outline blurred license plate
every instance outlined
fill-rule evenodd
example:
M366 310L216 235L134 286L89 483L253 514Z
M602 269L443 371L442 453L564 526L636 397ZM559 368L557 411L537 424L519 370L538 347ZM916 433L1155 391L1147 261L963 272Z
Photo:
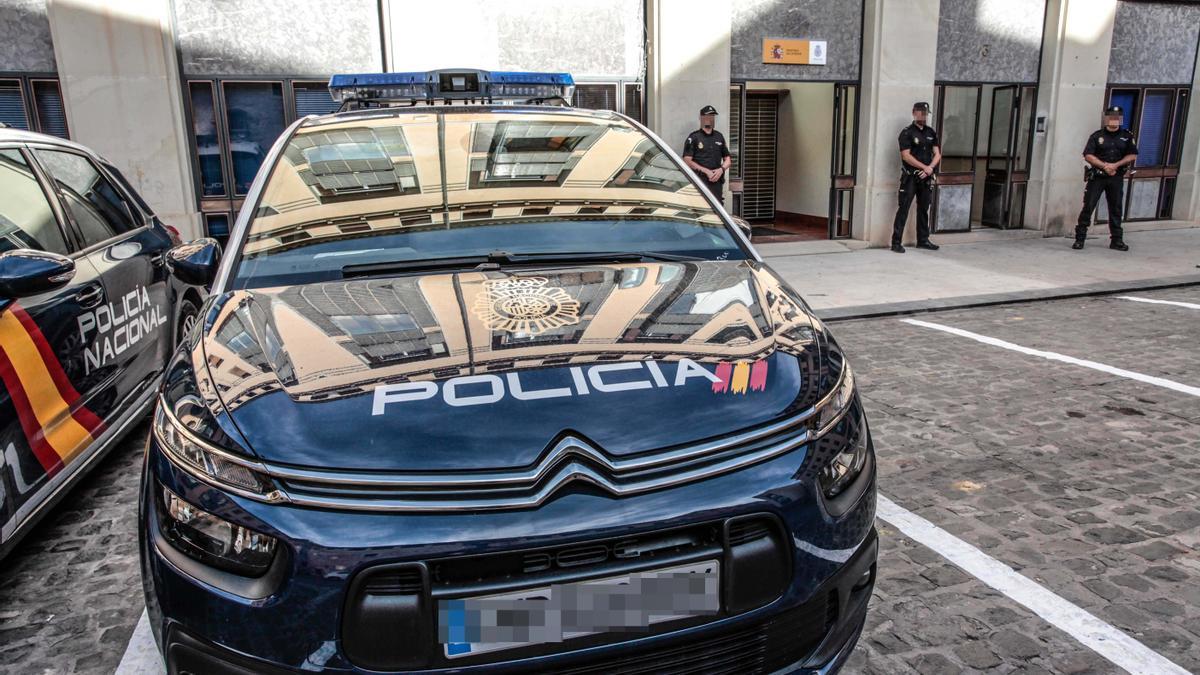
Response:
M559 642L576 637L607 632L642 632L652 624L717 613L719 609L719 561L712 560L661 569L506 593L440 601L438 607L439 640L448 659L549 642Z

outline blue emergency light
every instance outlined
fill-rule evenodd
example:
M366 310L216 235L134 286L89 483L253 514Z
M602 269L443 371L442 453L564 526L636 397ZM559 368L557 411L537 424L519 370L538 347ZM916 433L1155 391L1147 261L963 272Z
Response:
M455 103L510 103L519 102L536 103L559 99L569 105L573 97L574 81L569 73L552 73L489 71L468 69L445 69L425 72L358 74L344 74L331 76L328 88L333 99L344 106L347 102L370 103L424 104Z

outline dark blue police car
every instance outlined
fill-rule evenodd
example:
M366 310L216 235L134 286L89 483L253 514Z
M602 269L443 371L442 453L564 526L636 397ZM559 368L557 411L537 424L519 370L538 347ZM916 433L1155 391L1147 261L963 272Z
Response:
M16 543L121 436L150 407L163 368L179 336L194 320L202 299L200 290L169 275L169 250L178 242L178 235L161 223L115 168L81 145L50 136L0 127L0 558L12 550Z
M619 114L539 105L570 96L570 76L472 71L337 77L330 88L358 109L298 121L277 142L251 190L220 265L214 242L197 242L176 268L214 286L198 323L167 367L146 459L141 500L143 577L152 627L172 673L375 672L832 672L846 659L861 631L876 573L875 459L853 374L834 338L792 289L762 263L735 224L651 132Z

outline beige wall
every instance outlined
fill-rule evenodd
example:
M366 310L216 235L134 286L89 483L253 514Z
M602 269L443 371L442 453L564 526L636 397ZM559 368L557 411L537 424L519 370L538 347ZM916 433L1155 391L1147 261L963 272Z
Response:
M1178 220L1200 221L1200 95L1196 95L1200 90L1200 51L1198 51L1196 64L1193 73L1192 94L1187 115L1188 122L1185 132L1185 138L1181 156L1180 171L1177 181L1175 198L1172 217Z
M880 247L888 244L897 205L899 170L897 138L901 130L911 122L912 104L916 101L931 101L933 97L940 0L865 0L864 27L864 53L861 91L858 172L855 196L853 236ZM906 241L915 240L915 215L909 214Z
M834 85L829 83L767 82L747 82L747 89L763 89L784 90L788 95L781 97L778 118L776 201L776 210L827 218L829 209L830 169L832 146L832 128Z
M186 239L200 234L176 54L171 36L169 3L150 0L125 0L119 4L96 0L48 0L48 13L65 108L72 139L88 146L116 165L165 223L177 227Z
M648 126L678 153L682 152L683 141L690 132L698 128L698 113L703 106L711 104L718 109L717 128L728 138L730 58L731 0L649 0L647 7L647 27L650 45L647 61L647 88Z
M1100 125L1117 0L1048 0L1037 115L1048 117L1046 134L1035 135L1026 212L1026 222L1052 236L1073 232L1082 201L1082 149L1088 135Z

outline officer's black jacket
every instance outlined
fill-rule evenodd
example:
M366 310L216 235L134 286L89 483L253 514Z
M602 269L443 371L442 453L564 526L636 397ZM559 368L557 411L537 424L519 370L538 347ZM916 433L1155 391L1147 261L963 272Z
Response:
M899 151L910 150L913 157L925 165L932 163L935 147L940 147L940 142L937 133L931 126L926 125L922 129L913 123L903 129L899 136ZM902 161L902 168L910 168L907 164Z
M1083 152L1084 156L1091 155L1106 163L1114 163L1129 155L1136 155L1138 152L1132 132L1123 127L1114 132L1110 132L1103 128L1090 135ZM1122 167L1121 172L1125 171L1126 167Z
M696 163L703 167L711 169L720 167L724 158L730 155L725 139L719 131L714 130L707 134L701 129L694 131L686 138L682 155L684 157L691 156Z

